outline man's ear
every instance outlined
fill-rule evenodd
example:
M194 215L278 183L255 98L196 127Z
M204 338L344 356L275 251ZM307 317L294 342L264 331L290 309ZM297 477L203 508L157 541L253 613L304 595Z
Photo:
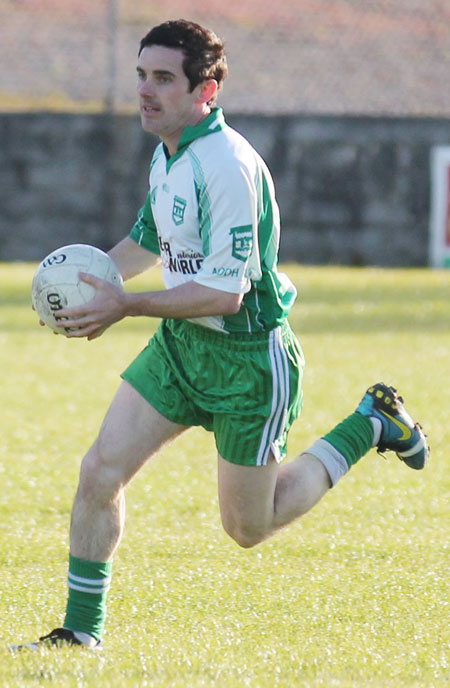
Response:
M199 90L199 94L197 100L201 103L207 103L214 99L218 91L218 85L216 79L209 79L204 81L198 86Z

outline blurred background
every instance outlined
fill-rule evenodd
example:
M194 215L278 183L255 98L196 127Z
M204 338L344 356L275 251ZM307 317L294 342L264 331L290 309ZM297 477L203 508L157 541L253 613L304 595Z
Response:
M242 132L265 158L274 176L283 224L282 257L304 262L364 265L450 265L450 210L447 154L450 144L450 0L277 0L173 0L169 3L144 0L0 0L0 260L38 260L58 245L82 241L108 248L127 232L146 196L149 163L156 140L140 131L135 92L135 65L140 38L154 25L175 17L195 20L211 28L225 40L230 72L220 99L230 124Z

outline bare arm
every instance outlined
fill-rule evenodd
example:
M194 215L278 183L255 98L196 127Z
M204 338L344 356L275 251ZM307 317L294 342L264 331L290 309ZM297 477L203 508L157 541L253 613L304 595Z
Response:
M141 316L167 318L189 318L213 315L226 315L236 313L240 307L244 295L226 292L203 286L193 281L166 290L138 293L127 293L116 286L81 272L82 280L96 287L97 293L94 299L86 305L60 310L58 315L63 318L69 318L61 322L61 328L77 328L67 333L68 337L86 337L90 340L98 337L111 325L127 316Z
M125 281L139 274L156 265L160 262L159 256L141 247L132 238L125 237L109 251L109 254L116 264L124 280Z
M243 295L231 293L207 287L192 281L173 288L161 291L140 293L130 293L126 295L125 315L136 316L150 316L166 318L189 318L213 315L227 315L235 313L239 310Z

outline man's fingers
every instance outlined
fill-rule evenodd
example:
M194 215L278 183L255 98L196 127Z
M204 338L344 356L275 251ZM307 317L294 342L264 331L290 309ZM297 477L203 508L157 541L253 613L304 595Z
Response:
M93 275L88 273L80 272L78 276L80 280L89 284L97 288L105 281Z

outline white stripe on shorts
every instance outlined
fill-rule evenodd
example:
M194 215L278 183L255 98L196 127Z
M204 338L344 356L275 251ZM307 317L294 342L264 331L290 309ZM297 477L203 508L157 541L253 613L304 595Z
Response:
M284 348L281 327L278 327L270 332L269 341L269 354L272 370L272 402L271 411L263 430L261 442L256 461L256 465L266 465L271 451L276 447L276 441L283 433L286 420L289 401L289 369L287 353ZM276 460L280 457L275 456Z

